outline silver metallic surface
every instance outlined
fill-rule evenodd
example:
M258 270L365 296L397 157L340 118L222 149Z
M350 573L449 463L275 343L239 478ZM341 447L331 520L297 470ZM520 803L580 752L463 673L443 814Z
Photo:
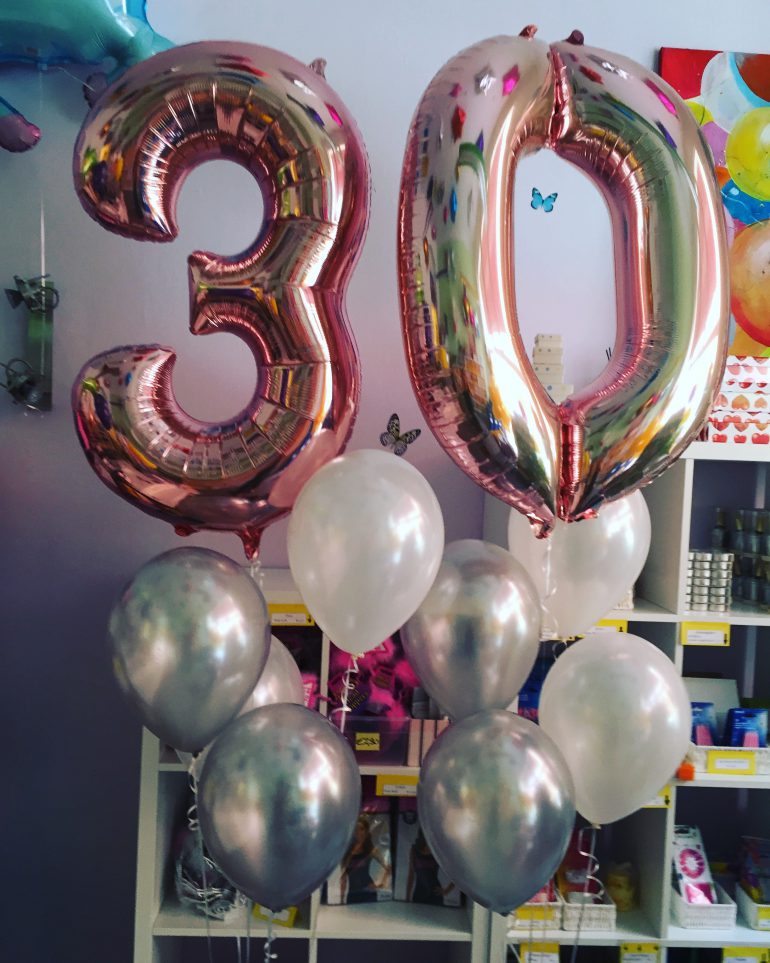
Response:
M112 611L109 628L115 674L123 690L139 712L145 725L169 746L193 753L203 748L234 717L257 683L267 658L270 635L269 613L262 594L250 576L230 558L203 548L179 548L156 557L139 569Z
M503 709L475 714L446 729L430 750L422 766L418 791L419 818L427 840L439 864L458 887L482 905L504 914L527 900L551 878L565 854L574 822L573 785L567 765L553 742L533 723Z
M505 708L513 701L532 668L539 648L541 613L540 600L535 586L523 566L507 552L495 545L478 540L466 539L447 544L439 571L429 593L416 612L402 628L401 637L407 657L426 690L453 719L459 719L485 709Z
M218 737L208 754L198 786L198 812L202 836L214 861L234 884L250 898L274 911L299 903L318 887L343 857L353 835L361 798L361 780L353 752L339 732L317 713L301 706L285 704L266 705L237 719Z

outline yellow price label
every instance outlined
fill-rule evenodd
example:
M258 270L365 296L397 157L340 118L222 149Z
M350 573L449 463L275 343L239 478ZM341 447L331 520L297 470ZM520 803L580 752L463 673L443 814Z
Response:
M380 751L380 732L357 732L355 735L355 751Z
M520 943L520 951L521 963L559 963L559 943L538 942Z
M707 772L716 775L751 776L755 775L757 770L757 755L754 749L707 749Z
M418 781L420 776L409 774L398 774L378 773L376 777L376 794L380 796L416 796Z
M628 619L602 619L597 622L595 626L591 630L591 632L606 631L615 631L623 633L628 633Z
M724 647L730 645L730 624L718 622L682 622L680 632L680 643L684 645Z
M268 603L268 609L272 625L314 626L315 623L307 608L302 603Z
M555 919L557 907L546 903L532 903L523 905L514 910L514 915L517 920L526 921L530 921L553 922Z
M648 943L627 943L620 946L620 963L659 963L660 957L660 948L658 944Z
M671 807L671 785L665 785L660 791L655 798L649 801L643 808L658 808L667 809Z
M723 947L722 963L770 963L770 952L767 948L757 947Z
M291 906L279 911L273 913L267 908L255 903L252 912L254 918L268 922L272 918L274 924L286 927L293 927L298 913L298 906Z

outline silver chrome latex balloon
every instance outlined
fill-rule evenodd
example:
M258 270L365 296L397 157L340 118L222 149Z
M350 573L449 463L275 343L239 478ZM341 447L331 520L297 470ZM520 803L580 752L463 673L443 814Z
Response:
M111 612L109 628L115 674L122 688L148 728L172 747L193 753L203 748L234 717L255 686L267 659L270 634L269 616L263 595L247 572L227 557L204 548L175 549L151 560L138 571Z
M513 700L529 674L537 654L540 635L540 601L534 584L521 564L502 548L479 540L464 539L446 546L441 566L431 589L421 606L402 628L401 635L406 655L427 691L452 718L459 719L485 709L506 708Z
M274 636L271 636L268 658L256 686L239 711L238 717L264 705L279 703L305 704L303 683L300 671L292 655L283 643ZM186 766L192 766L192 772L195 778L199 777L209 750L208 746L194 757L189 753L177 751L177 755Z
M275 911L300 902L316 889L343 857L352 836L360 808L361 786L358 768L353 752L341 734L317 713L302 706L283 704L266 705L237 719L218 737L208 754L198 786L198 811L203 839L214 861L239 890L255 901Z
M565 854L575 818L572 780L564 758L549 737L535 724L503 709L475 714L448 728L431 748L422 766L418 791L419 819L430 847L444 871L457 886L482 905L504 914L525 902L551 878Z

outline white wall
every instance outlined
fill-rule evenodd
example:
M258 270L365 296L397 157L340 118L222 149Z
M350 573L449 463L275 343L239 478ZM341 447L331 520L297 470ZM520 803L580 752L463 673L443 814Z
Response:
M83 361L100 350L130 342L159 341L174 345L180 357L177 392L193 414L214 419L231 413L251 392L251 359L236 338L194 338L187 333L185 255L195 247L235 252L253 238L260 214L257 193L243 170L218 164L197 171L181 196L182 235L173 246L150 246L113 237L86 218L75 197L70 178L71 149L84 109L77 81L62 72L2 69L0 93L43 128L43 141L30 155L0 155L0 286L40 270L39 209L41 195L46 217L46 263L63 295L56 317L55 412L45 416L25 415L0 394L0 547L3 577L0 598L4 690L0 706L4 750L5 876L16 892L8 956L24 963L107 959L119 963L130 960L138 729L111 680L102 640L107 614L120 586L145 559L179 543L169 527L140 513L105 489L90 471L75 439L68 403L70 384ZM402 352L396 294L395 235L401 157L412 112L430 78L451 55L473 41L537 22L544 39L562 38L579 26L589 42L652 64L659 45L749 50L770 49L770 6L766 0L744 0L729 11L723 0L655 0L633 5L603 0L536 2L429 0L395 0L374 4L339 0L257 3L252 0L149 0L149 15L157 30L179 43L203 39L240 39L277 47L303 60L326 57L328 78L356 117L368 146L374 186L371 227L347 302L363 362L363 394L352 446L374 446L390 412L397 409L404 427L425 427L412 393ZM614 324L608 223L594 188L562 164L541 155L523 164L517 184L518 302L526 341L538 330L564 333L570 378L583 383L600 369ZM426 431L409 453L439 494L450 538L480 535L482 497ZM19 352L21 319L2 301L0 305L0 360ZM285 526L278 524L264 538L265 564L285 565ZM531 211L528 205L532 185L560 195L552 215ZM195 541L239 555L235 538L197 536Z

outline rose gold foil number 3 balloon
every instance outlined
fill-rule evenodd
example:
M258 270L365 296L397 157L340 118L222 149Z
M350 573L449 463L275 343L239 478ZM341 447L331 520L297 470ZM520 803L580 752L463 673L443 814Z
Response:
M199 251L189 257L192 334L230 332L245 340L257 360L258 381L250 403L229 421L215 425L190 418L177 404L171 385L175 354L157 344L121 347L96 356L85 365L73 387L73 404L78 433L92 468L107 486L148 513L171 522L182 535L201 528L238 532L249 558L257 553L263 527L290 510L297 493L315 470L341 452L351 431L360 392L357 351L345 316L345 289L365 234L369 199L368 163L360 134L338 97L316 71L275 50L244 44L207 42L172 49L133 67L101 97L84 123L75 147L74 173L77 192L88 214L109 230L140 240L169 241L176 237L175 200L188 172L200 163L217 158L234 160L253 174L263 193L265 216L260 232L248 250L232 258Z

